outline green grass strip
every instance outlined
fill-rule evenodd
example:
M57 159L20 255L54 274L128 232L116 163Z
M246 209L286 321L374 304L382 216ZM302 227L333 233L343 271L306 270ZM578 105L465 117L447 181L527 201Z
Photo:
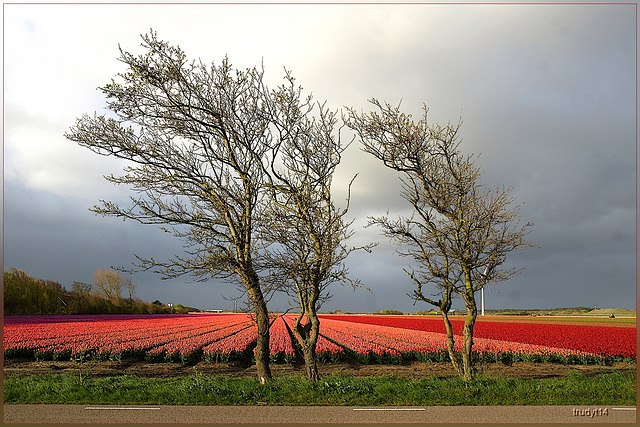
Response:
M393 377L357 377L335 374L324 378L314 383L301 376L280 377L265 385L260 385L257 380L216 376L207 376L197 373L190 376L161 379L130 376L82 378L72 375L37 375L27 376L11 375L4 379L4 403L93 404L216 405L351 405L358 406L381 405L421 405L425 406L460 405L636 405L636 373L624 374L618 372L593 376L585 376L578 372L572 372L567 378L523 379L500 379L479 377L469 385L456 378L442 378L432 377L416 380Z

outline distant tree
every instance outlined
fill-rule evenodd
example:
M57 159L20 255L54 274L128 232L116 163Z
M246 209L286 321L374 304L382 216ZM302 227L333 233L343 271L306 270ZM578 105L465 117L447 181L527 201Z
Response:
M99 295L109 300L114 304L120 302L122 299L122 291L129 286L130 280L120 276L119 272L108 269L105 270L101 269L96 269L94 272L94 288Z
M182 50L158 39L155 32L142 36L145 53L137 57L121 49L120 61L129 68L101 90L108 99L109 115L82 116L65 137L99 154L127 160L129 164L124 175L106 177L111 182L131 186L138 196L131 198L131 206L127 207L104 201L92 210L100 214L134 220L144 224L155 224L183 240L186 254L166 261L138 257L137 269L155 271L167 279L189 274L198 280L223 279L242 286L254 311L257 328L256 365L259 379L263 383L272 378L269 363L269 324L267 298L270 291L263 277L267 272L264 259L268 243L261 238L267 207L266 174L282 139L291 138L298 128L298 117L287 113L296 107L300 94L289 75L284 78L290 90L270 91L263 82L264 71L254 67L244 71L234 70L226 57L220 65L189 61ZM280 117L287 117L290 121L278 121Z
M9 272L4 272L3 279L4 307L4 313L8 315L27 314L62 314L66 312L67 298L65 289L57 282L48 280L36 279L27 275L25 272L12 268Z
M418 271L405 271L416 285L412 298L437 306L441 310L448 337L448 349L452 364L464 380L471 381L475 372L472 361L473 330L477 315L475 293L491 282L507 280L517 274L518 269L500 269L510 251L533 245L524 240L531 223L521 225L518 219L519 206L513 206L512 189L499 186L492 188L484 187L480 181L481 174L473 155L463 155L459 149L458 133L461 125L427 125L427 107L421 120L416 122L396 108L373 99L372 103L378 111L359 114L350 109L348 124L361 138L365 151L381 161L386 166L401 173L402 197L413 207L413 215L392 220L387 216L370 218L370 225L380 226L384 234L401 247L400 254L414 260L419 266ZM452 298L457 295L463 299L467 311L463 332L462 361L454 350L454 336L448 316ZM423 289L429 284L435 285L437 299L429 296Z
M36 306L35 290L36 286L35 280L29 277L22 271L13 268L9 271L5 271L3 277L4 315L35 314Z
M118 298L111 295L108 297L100 291L92 292L93 285L80 282L73 282L71 291L68 291L56 281L37 279L29 276L24 272L13 268L4 273L3 281L4 301L4 314L8 315L61 314L94 314L117 313L148 314L168 313L168 309L157 300L158 304L144 302L134 297L135 287L128 278L117 276L124 285L123 290L134 289L127 299ZM197 310L191 307L184 307L185 312Z
M128 293L128 299L132 301L135 297L136 293L136 286L129 277L125 277L123 281L123 290L126 290Z
M67 299L66 291L60 283L55 281L46 280L42 282L44 286L44 292L43 292L45 300L43 304L43 311L48 313L57 314L62 314L66 311L67 303L65 300Z
M386 315L403 315L404 313L400 311L391 309L384 309L380 311L379 314Z
M77 293L80 294L88 294L91 292L92 286L93 285L81 282L74 281L72 284L72 291Z

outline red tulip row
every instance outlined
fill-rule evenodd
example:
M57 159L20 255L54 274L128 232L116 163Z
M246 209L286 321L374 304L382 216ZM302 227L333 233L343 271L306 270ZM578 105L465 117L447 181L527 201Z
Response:
M404 358L423 360L443 359L447 347L445 334L412 330L385 326L348 322L330 319L323 319L322 323L330 337L336 331L340 332L343 337L356 337L376 345L381 345L397 351L402 354ZM508 341L478 338L474 338L474 351L486 359L497 360L505 354L514 356L518 359L531 360L583 361L594 359L596 355L581 351ZM462 336L455 336L455 351L461 351L463 342Z
M387 337L370 334L367 328L362 328L357 324L350 324L343 322L323 319L320 326L321 334L325 337L332 340L349 349L361 362L365 363L374 360L380 363L399 363L402 359L401 353L395 348L397 341Z
M618 357L635 359L637 354L636 327L595 326L591 325L566 325L542 323L503 322L487 321L480 319L476 323L474 329L474 343L480 338L537 345L583 352L605 357ZM322 323L329 319L372 325L389 326L405 329L439 333L445 333L443 321L440 317L410 316L332 315L324 315L320 317ZM461 334L464 320L453 319L452 322L455 334Z

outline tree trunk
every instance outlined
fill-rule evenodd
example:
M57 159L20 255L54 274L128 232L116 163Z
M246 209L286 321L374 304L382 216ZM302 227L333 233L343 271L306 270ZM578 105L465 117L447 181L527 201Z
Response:
M261 291L259 287L253 286L247 289L249 297L254 308L254 312L256 316L257 334L257 341L255 357L258 378L261 384L264 384L272 379L269 363L269 319L267 306Z
M462 354L463 370L463 380L467 382L471 381L475 376L475 369L472 358L473 336L473 331L477 315L477 308L473 291L465 293L465 305L467 310L467 314L465 318L465 322L463 330L463 335L464 341Z
M315 350L315 346L306 345L302 345L303 354L304 358L305 366L305 372L309 380L313 381L317 381L320 377L318 371Z
M446 311L442 311L442 315L444 322L447 335L447 348L449 355L451 361L458 375L463 376L463 372L461 364L459 359L455 352L455 343L453 331L452 326L450 320Z
M314 381L318 380L320 377L318 372L316 356L316 345L319 333L319 320L314 310L307 310L310 312L306 314L306 324L302 326L301 321L303 317L303 313L299 316L297 318L294 324L294 332L301 346L303 354L306 374L309 380Z

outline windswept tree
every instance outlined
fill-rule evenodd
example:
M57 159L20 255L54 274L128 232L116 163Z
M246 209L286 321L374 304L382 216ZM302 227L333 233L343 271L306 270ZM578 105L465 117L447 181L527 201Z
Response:
M289 110L281 112L274 124L282 142L272 159L278 159L278 163L272 162L268 171L270 196L269 220L264 234L272 244L269 256L269 263L273 273L272 279L285 291L295 299L300 311L295 320L293 330L302 349L307 377L313 381L319 378L315 353L320 327L317 311L322 302L330 297L328 286L336 282L358 287L360 282L349 279L344 261L351 252L358 249L369 250L369 246L349 249L344 242L353 234L350 229L351 221L345 220L351 196L347 196L346 205L342 210L334 205L331 189L333 175L345 148L334 131L337 121L335 113L328 111L323 104L313 104L309 96L306 101L293 104ZM288 85L280 88L276 96L284 98L301 99L294 86ZM310 116L316 105L318 110L318 116ZM293 128L286 123L297 123Z
M225 279L243 287L253 308L257 326L256 368L262 384L272 378L269 366L269 320L263 279L266 243L258 233L265 220L267 172L271 153L276 152L280 139L295 122L280 124L286 128L274 133L274 116L286 111L297 99L276 97L264 84L262 69L234 70L226 58L220 65L206 65L200 61L189 61L182 50L158 39L155 32L142 36L146 53L136 56L121 49L120 59L128 69L100 90L106 95L111 115L82 116L66 137L101 155L123 159L129 162L124 175L105 177L111 182L130 186L136 194L128 207L105 201L93 209L96 213L157 225L184 241L185 253L164 262L138 256L137 268L157 272L167 279L189 274L198 280Z
M459 149L459 131L461 124L428 125L426 106L422 119L415 123L410 116L400 112L399 108L373 99L372 103L378 111L359 114L350 109L348 124L361 138L365 151L381 161L386 166L400 173L402 185L402 196L413 208L413 216L390 219L388 215L370 219L369 225L380 226L384 234L400 247L399 253L412 259L417 265L417 270L405 270L416 286L412 298L437 306L441 310L448 337L448 350L453 366L464 380L469 381L474 377L475 371L472 360L473 330L477 315L475 294L489 283L507 280L520 271L513 268L501 268L509 251L533 245L524 240L532 223L520 224L519 205L514 205L511 187L486 187L480 182L481 172L475 162L476 156L462 154ZM448 314L452 300L456 296L463 298L466 309L461 357L454 350L455 341ZM427 285L435 288L434 296L426 292Z

